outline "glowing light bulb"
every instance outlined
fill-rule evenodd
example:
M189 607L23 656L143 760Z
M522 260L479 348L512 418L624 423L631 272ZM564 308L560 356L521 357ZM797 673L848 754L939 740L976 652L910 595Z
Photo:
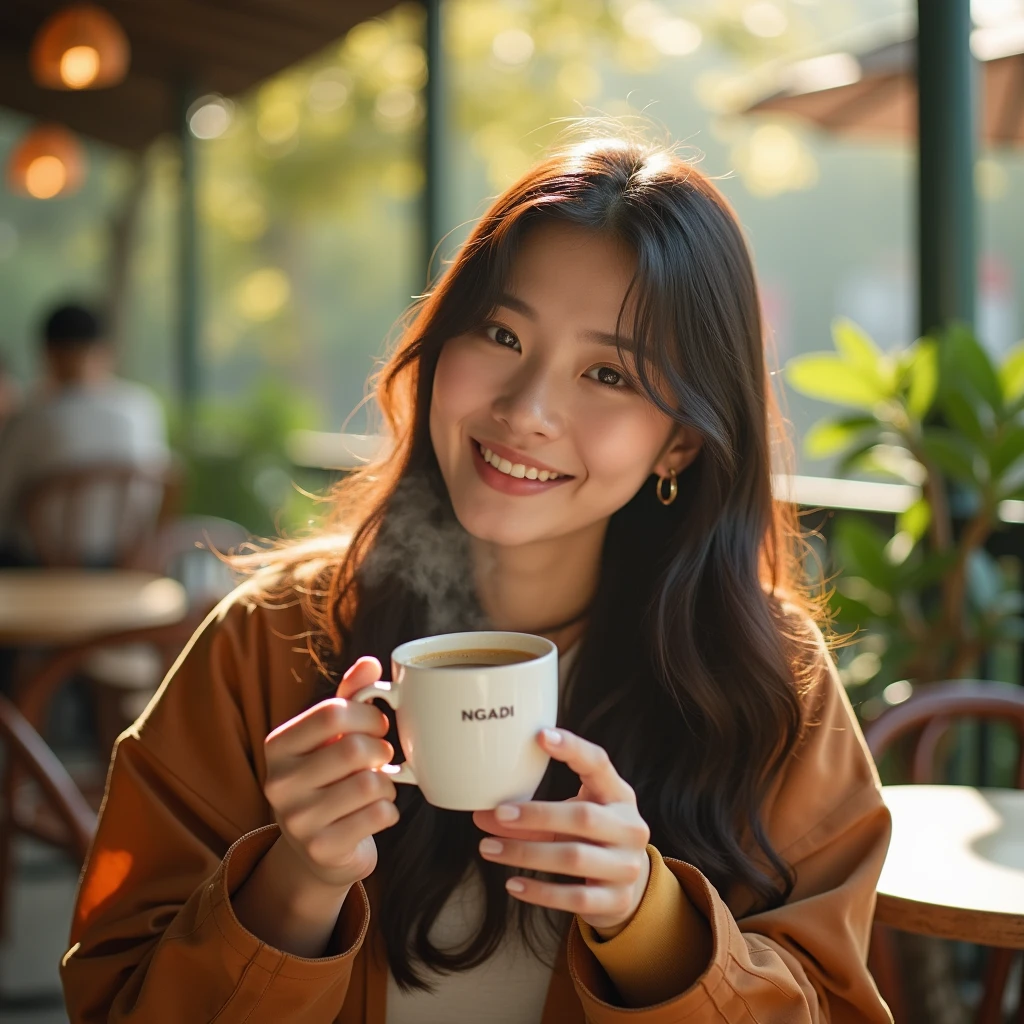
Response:
M86 45L78 45L70 48L63 53L60 59L59 72L62 82L71 89L86 89L97 79L100 69L100 54L94 47Z
M43 155L32 160L25 172L25 188L28 193L35 198L44 199L52 198L63 190L67 182L67 171L64 164L58 157L51 155Z

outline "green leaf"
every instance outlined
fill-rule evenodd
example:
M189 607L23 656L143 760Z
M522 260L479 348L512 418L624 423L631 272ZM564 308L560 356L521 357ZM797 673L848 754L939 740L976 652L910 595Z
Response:
M999 478L1015 463L1024 456L1024 424L1017 424L1011 426L997 444L992 447L989 453L989 462L993 478Z
M918 592L939 582L955 564L958 558L958 551L954 548L944 552L928 554L917 564L906 568L901 579L902 585L908 590Z
M913 539L914 543L918 542L924 535L931 521L931 507L926 498L921 497L897 516L896 527L898 532L906 532Z
M944 428L932 427L924 431L923 446L928 457L944 474L958 481L973 484L977 484L973 458L973 448L953 431Z
M866 626L879 618L865 603L837 592L832 595L830 602L830 610L836 621L842 626L844 631Z
M832 321L832 336L837 351L843 360L856 372L877 387L880 393L885 394L891 393L894 387L893 375L888 359L866 332L850 319L839 317Z
M811 458L825 458L833 455L850 446L870 428L878 428L877 422L873 417L863 416L856 416L839 419L823 419L814 424L804 436L803 446L806 455Z
M995 411L1001 411L1003 406L1003 390L997 371L987 351L978 341L969 328L961 324L954 324L949 327L942 342L945 356L947 381L955 387L967 381L980 398Z
M923 420L929 411L935 399L939 381L939 365L937 345L933 339L926 338L920 340L913 349L907 370L909 379L906 403L907 409L911 416L919 421Z
M887 534L861 516L845 515L836 521L834 532L836 557L841 572L847 575L862 577L874 586L888 592L894 573L885 556L885 548L889 538Z
M999 370L999 376L1004 399L1008 403L1012 402L1024 395L1024 341L1010 349L1005 357Z
M943 393L940 400L940 405L947 421L968 439L980 445L985 444L987 437L986 433L977 414L970 401L958 391L949 390Z
M785 377L790 386L801 393L819 400L871 411L875 405L886 397L881 389L837 356L826 353L812 353L791 358L785 366Z

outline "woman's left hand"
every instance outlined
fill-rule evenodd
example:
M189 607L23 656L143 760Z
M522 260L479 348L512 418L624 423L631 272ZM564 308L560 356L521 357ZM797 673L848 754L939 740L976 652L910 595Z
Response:
M646 889L651 867L646 847L651 832L639 813L633 789L619 776L604 749L564 729L544 729L537 740L548 755L569 765L583 783L577 796L561 802L532 801L498 806L495 810L473 812L476 826L500 839L483 838L480 853L487 860L529 870L580 877L585 884L560 884L515 876L506 882L509 893L526 902L575 913L609 939L623 929L635 914Z

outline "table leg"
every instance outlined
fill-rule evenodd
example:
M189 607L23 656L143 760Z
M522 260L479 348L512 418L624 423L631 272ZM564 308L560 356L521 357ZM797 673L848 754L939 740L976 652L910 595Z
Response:
M1002 1005L1009 974L1016 951L1007 949L991 948L988 955L983 986L983 994L975 1019L975 1024L1003 1024Z

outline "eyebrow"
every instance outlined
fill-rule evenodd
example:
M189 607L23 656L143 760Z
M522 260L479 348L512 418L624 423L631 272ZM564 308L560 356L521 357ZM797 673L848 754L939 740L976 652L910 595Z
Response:
M630 338L595 330L585 330L578 333L580 338L611 347L620 348L625 351L632 352L636 349L635 342ZM515 311L536 322L539 318L537 311L526 302L508 293L502 293L497 300L499 304Z

